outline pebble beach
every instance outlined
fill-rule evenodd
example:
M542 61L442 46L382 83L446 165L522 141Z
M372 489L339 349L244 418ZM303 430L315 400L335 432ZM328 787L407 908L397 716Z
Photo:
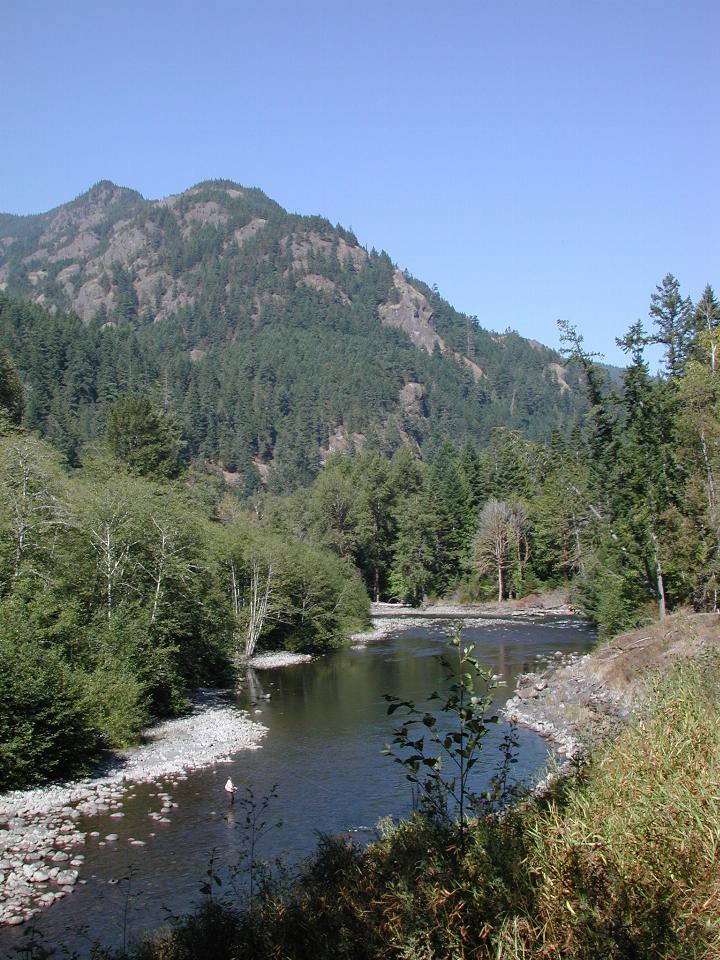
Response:
M71 782L0 795L0 925L20 925L61 898L72 893L78 883L82 884L83 845L89 842L112 842L118 838L113 834L102 837L95 831L80 830L80 819L102 813L121 820L124 793L135 783L153 782L158 786L157 809L149 812L151 819L168 824L177 805L172 796L172 787L186 777L186 771L228 761L239 750L257 749L267 729L243 712L228 705L217 692L200 692L196 696L192 711L188 716L164 722L146 731L142 744L135 749L115 754L94 776ZM139 846L144 845L140 840L131 842Z

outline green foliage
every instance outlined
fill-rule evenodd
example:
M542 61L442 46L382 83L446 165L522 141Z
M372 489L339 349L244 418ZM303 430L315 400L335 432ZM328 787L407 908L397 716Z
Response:
M149 398L142 396L130 396L118 400L109 410L107 416L106 438L112 453L132 472L142 476L175 477L179 471L179 457L182 444L178 428L171 417L154 409Z
M20 424L24 408L24 391L16 369L9 356L5 351L0 350L0 409L13 424Z
M90 761L99 754L100 738L84 696L82 678L51 648L38 645L23 622L13 618L11 610L5 607L2 612L2 627L0 633L0 682L2 693L0 700L0 790L17 788L82 771Z
M439 716L428 710L419 710L414 702L387 695L389 716L400 710L404 713L402 725L394 731L392 746L386 746L384 752L403 767L412 786L415 803L428 816L444 825L457 823L461 853L464 852L469 816L478 810L482 798L470 787L472 771L477 762L489 724L498 722L497 716L487 716L493 686L490 672L482 668L471 652L472 648L463 645L459 628L449 643L451 660L441 658L448 683L448 691L444 698L434 691L428 701L442 701L438 706Z
M125 472L114 459L100 455L86 458L86 467L67 474L57 453L45 442L19 429L0 436L0 624L20 640L3 639L14 652L6 658L6 669L14 671L2 717L7 744L2 755L0 781L18 786L72 773L96 755L98 747L131 744L149 719L184 712L192 686L229 681L239 633L246 627L251 571L256 560L273 566L271 612L258 638L264 647L321 650L338 644L346 633L368 625L368 597L352 564L317 544L277 530L236 508L235 520L218 501L218 486L196 475L186 484ZM234 593L230 573L233 562L237 571Z
M321 838L316 852L289 886L268 886L248 909L213 902L132 951L133 960L204 960L251 956L259 960L395 960L399 958L537 960L566 957L578 960L622 960L645 957L684 960L715 957L720 943L717 924L717 828L720 806L716 785L720 774L720 662L713 655L684 665L654 687L640 722L605 747L580 777L564 781L549 796L470 823L462 855L452 827L418 815L395 826L386 823L378 840L363 850L339 838Z
M691 351L693 328L693 307L690 299L681 297L679 281L669 272L651 296L650 314L653 319L656 331L652 341L665 347L665 359L668 376L674 378L680 376Z
M126 747L137 742L138 732L148 724L151 718L146 701L146 687L130 667L117 662L106 662L83 676L81 693L87 715L93 727L102 733L104 744L113 748Z
M260 192L222 181L210 181L162 206L104 181L63 209L64 229L56 244L66 246L83 228L83 217L92 216L93 249L67 260L50 257L46 238L56 230L55 214L0 220L4 243L0 257L12 295L51 304L55 314L0 293L0 348L9 349L28 388L27 425L49 436L75 466L84 443L102 437L108 410L120 396L142 395L175 414L191 457L238 473L246 494L260 486L259 467L271 466L269 485L278 494L308 484L320 471L321 452L339 429L351 441L391 454L410 438L433 455L446 438L484 442L499 424L545 438L555 426L573 423L583 402L579 391L561 391L550 367L558 356L513 334L495 338L423 284L400 275L386 253L362 250L353 234L320 218L289 215ZM428 298L435 327L450 349L427 354L406 332L382 321L380 308L400 302L400 282ZM90 281L103 299L95 316L81 323L71 310L83 310L77 292ZM143 241L142 264L128 252L115 256L125 230ZM423 390L416 407L402 399L409 386ZM75 267L71 281L59 276L70 266ZM34 254L32 280L26 262ZM93 264L106 263L101 274Z

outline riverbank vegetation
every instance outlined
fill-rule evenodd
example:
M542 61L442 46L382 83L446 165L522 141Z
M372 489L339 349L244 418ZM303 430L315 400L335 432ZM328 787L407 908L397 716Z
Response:
M321 652L368 622L369 597L419 604L433 596L502 600L564 583L606 636L684 604L717 611L720 570L720 390L717 357L720 308L710 287L694 305L669 274L650 299L651 331L635 322L622 342L630 360L619 385L610 384L572 326L562 328L568 355L584 376L591 411L584 427L544 443L499 427L484 446L451 435L421 459L410 443L388 458L381 449L331 457L312 484L282 496L258 490L245 500L188 463L184 436L170 405L128 389L105 412L102 438L68 452L53 445L49 420L43 438L23 428L25 393L12 356L0 355L0 790L67 776L82 770L106 748L130 743L149 719L183 711L191 687L229 679L233 659L260 646ZM174 930L135 950L137 960L235 957L433 958L707 958L719 956L718 810L720 663L710 653L660 679L639 720L548 796L466 824L424 816L392 826L366 852L327 838L293 881L270 881L249 907L211 899ZM662 371L652 376L645 353L651 345L661 346Z
M316 853L291 882L270 881L249 906L209 896L195 914L131 952L132 960L215 960L234 957L346 960L491 958L505 960L665 958L669 960L708 960L718 956L720 805L716 787L720 773L720 663L716 650L677 666L655 682L635 724L595 754L575 778L562 781L545 798L528 800L500 814L481 817L460 834L461 824L430 816L384 826L382 837L364 851L341 839L322 838Z
M250 652L261 631L265 647L318 651L339 643L346 633L368 623L368 600L359 577L350 564L319 545L275 532L236 502L224 499L220 485L185 471L179 459L179 438L171 422L140 398L129 398L114 406L107 448L87 452L82 470L68 471L54 447L5 418L0 431L0 674L0 790L78 773L105 748L131 744L151 718L176 715L187 707L189 690L201 684L223 684L232 677L232 659Z
M130 743L149 718L182 712L191 686L228 679L233 658L260 647L312 651L325 650L368 621L368 597L419 604L431 597L501 600L560 585L572 586L577 603L609 635L682 603L716 610L720 572L720 392L717 356L720 307L710 287L694 305L669 274L650 299L651 331L636 322L621 343L630 360L618 389L608 382L573 327L563 327L568 355L584 376L591 408L585 427L543 443L506 428L496 428L485 447L453 436L429 449L426 462L410 441L389 459L382 450L368 448L353 456L332 455L311 485L282 496L261 490L244 499L216 477L191 467L184 434L171 406L129 389L104 407L93 406L92 441L71 451L52 434L52 404L38 420L44 393L24 389L14 357L0 353L0 621L6 696L0 706L0 789L67 775L93 759L103 747ZM49 349L22 335L22 317L55 334L52 363L61 331L54 319L3 297L0 304L25 365L36 370ZM652 343L663 350L663 370L652 377L645 354ZM42 422L45 439L24 428L25 411L33 424ZM78 418L86 407L73 400Z
M504 599L563 584L572 585L578 605L609 635L679 605L692 603L697 609L716 609L720 568L720 516L717 491L720 462L720 373L717 368L720 306L709 286L696 305L682 295L678 281L669 274L650 299L650 330L635 322L621 342L630 362L615 387L584 348L582 337L569 324L562 327L568 357L583 371L591 410L586 425L565 437L556 432L546 444L506 429L497 428L486 446L442 444L428 464L414 458L404 447L389 461L369 449L354 457L331 457L319 478L309 487L283 499L266 498L261 507L281 528L311 534L359 568L373 599L395 599L414 604L451 594L466 600ZM652 376L646 353L661 348L662 372Z

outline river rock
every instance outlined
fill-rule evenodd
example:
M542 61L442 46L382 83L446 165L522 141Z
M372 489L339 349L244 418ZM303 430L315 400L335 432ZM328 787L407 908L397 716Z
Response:
M73 848L92 835L100 845L118 840L118 834L107 834L108 840L102 840L98 829L87 834L77 829L79 819L85 815L109 814L120 820L126 785L141 782L154 785L165 813L177 807L167 789L185 779L180 773L181 768L211 767L216 758L238 750L255 748L266 730L232 705L219 705L216 699L209 701L199 696L193 714L155 727L150 742L112 762L97 782L89 779L0 795L0 881L6 904L0 904L0 924L37 913L36 907L43 907L71 892L78 881L76 868L83 862L72 856ZM58 885L51 898L41 886L51 879ZM170 819L158 813L159 822L170 823ZM139 795L133 790L128 799Z
M107 835L106 835L105 839L110 842L117 841L118 837L118 834L112 833Z

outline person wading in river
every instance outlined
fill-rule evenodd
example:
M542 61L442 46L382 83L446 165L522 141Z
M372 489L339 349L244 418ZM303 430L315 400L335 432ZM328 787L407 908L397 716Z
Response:
M233 804L237 787L233 783L231 778L228 779L224 787L225 792L228 796L230 803Z

